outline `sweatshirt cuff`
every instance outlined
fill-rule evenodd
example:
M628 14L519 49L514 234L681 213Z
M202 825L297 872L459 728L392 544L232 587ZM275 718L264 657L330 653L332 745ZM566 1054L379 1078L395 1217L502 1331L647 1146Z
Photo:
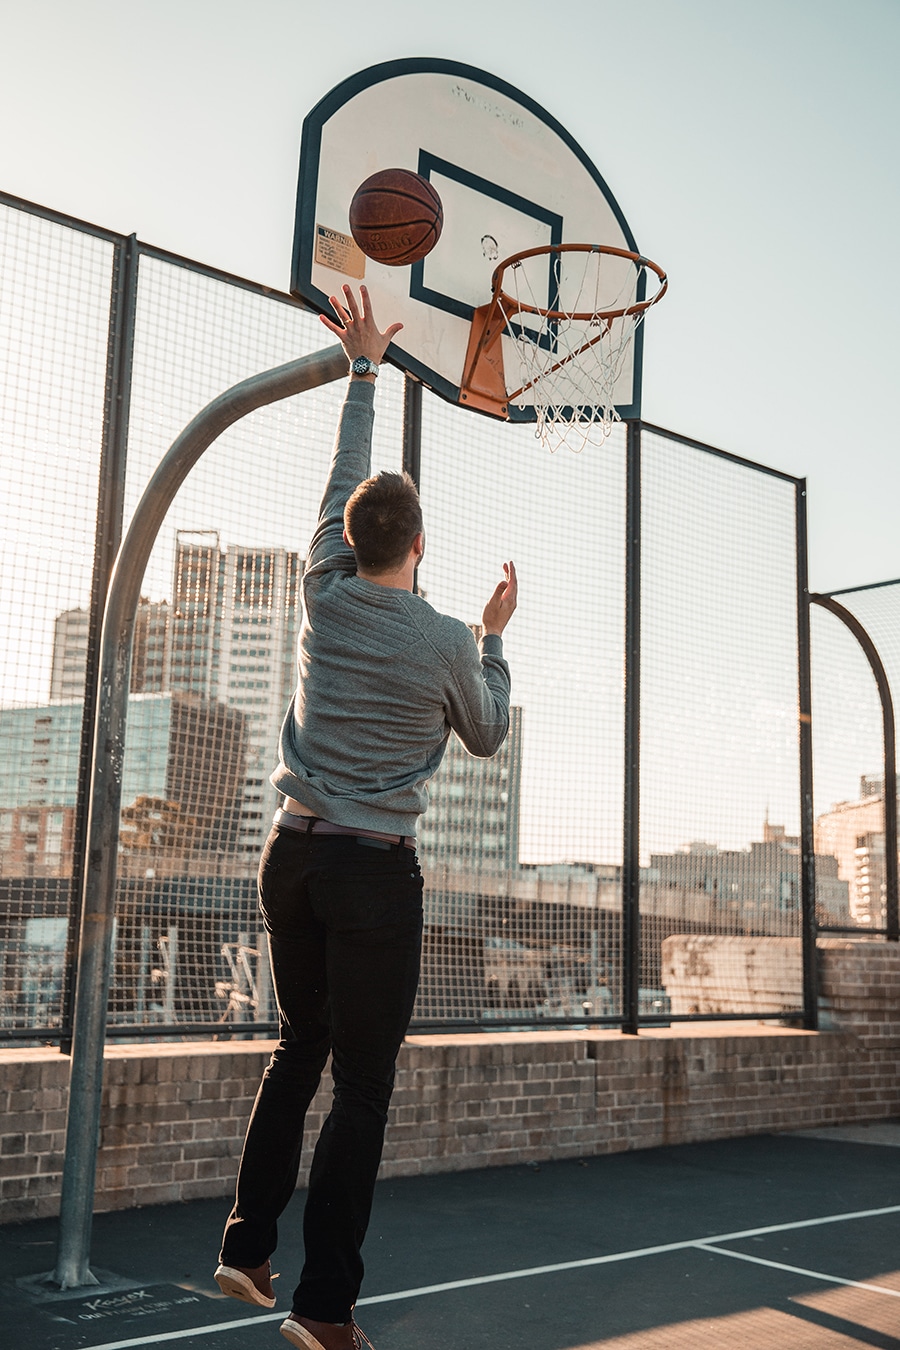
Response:
M366 380L349 380L345 401L349 403L362 403L373 406L376 384Z
M484 654L502 657L503 651L502 636L494 634L483 634L480 645L482 654Z

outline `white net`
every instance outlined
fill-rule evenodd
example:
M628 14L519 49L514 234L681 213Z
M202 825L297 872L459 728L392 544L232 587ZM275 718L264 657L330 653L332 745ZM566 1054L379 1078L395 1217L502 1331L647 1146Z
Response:
M500 301L508 337L514 342L518 369L506 369L511 405L535 410L535 434L551 452L564 445L579 453L587 444L602 445L621 416L617 410L623 378L629 376L634 356L633 338L649 306L662 296L666 278L644 258L587 245L550 247L518 258L504 270Z

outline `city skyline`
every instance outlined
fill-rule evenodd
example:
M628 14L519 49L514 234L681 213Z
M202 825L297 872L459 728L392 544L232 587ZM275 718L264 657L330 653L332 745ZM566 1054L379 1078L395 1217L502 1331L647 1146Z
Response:
M622 848L624 569L624 436L618 431L600 456L547 456L526 427L499 439L492 423L453 412L430 398L423 409L422 493L428 544L420 582L434 606L470 623L496 582L499 557L516 558L524 599L505 640L517 698L528 717L521 830L525 856L536 861L589 857L616 861ZM793 572L793 485L684 447L674 456L663 438L647 435L644 657L644 847L647 854L707 837L736 848L752 838L767 809L793 833L798 829L796 606ZM223 548L294 551L313 531L341 390L327 388L263 411L212 446L178 492L148 565L142 588L150 605L171 603L178 534L216 528ZM197 307L190 273L172 276L187 299L169 293L170 277L155 268L154 303L190 305L188 334L197 365L175 381L167 365L167 342L149 312L136 364L125 493L127 519L164 446L216 386L216 370L233 354ZM6 692L30 683L32 700L46 695L59 595L85 607L90 574L69 566L40 575L40 587L8 588L0 599L0 625L18 642L24 658L3 666ZM260 301L232 291L212 300L234 305L260 354L249 357L253 365L275 363L297 331L310 343L318 327L308 315L274 306L275 332L259 331ZM387 370L379 394L372 468L398 467L403 383ZM875 752L832 783L820 773L816 783L826 802L848 796L856 779L878 762ZM77 505L87 541L93 525L93 502L61 498L71 530ZM578 493L592 505L573 516L568 505ZM671 791L675 772L690 791ZM494 504L499 483L505 492L502 512ZM460 501L460 480L469 487L469 503Z
M123 817L141 801L164 803L165 759L152 760L154 706L168 719L172 694L201 700L211 708L225 706L248 724L239 773L243 786L231 809L234 816L229 852L257 855L277 799L265 772L269 736L292 689L301 564L298 555L281 550L250 550L222 544L217 530L178 532L172 598L139 601L129 703L135 710L129 725L123 787ZM87 656L87 610L62 611L55 620L49 699L43 704L0 708L0 809L25 813L36 806L55 815L40 823L55 857L71 849L83 683ZM520 859L519 835L522 758L522 707L513 706L511 732L501 754L488 762L473 760L451 736L442 770L444 783L432 790L431 814L423 817L422 849L433 864L503 871L531 865L549 877L553 870ZM864 925L878 924L884 888L882 774L860 774L858 799L838 798L815 816L818 852L835 860L838 875L850 889L848 917ZM761 842L750 837L738 851L709 838L693 836L666 853L652 852L643 870L645 881L655 880L660 857L672 860L743 853L750 859ZM780 825L769 825L768 807L760 838L799 853L799 842ZM610 864L610 859L586 856L559 861L573 870ZM254 611L266 612L266 630L250 636L242 625L256 622ZM485 852L471 842L480 832L495 837ZM62 729L43 713L53 710L67 719ZM223 639L222 614L229 608L231 634ZM274 635L268 629L273 610L282 615ZM190 758L183 733L173 739ZM169 804L187 809L187 793ZM196 761L217 749L213 738ZM233 680L249 671L262 680Z

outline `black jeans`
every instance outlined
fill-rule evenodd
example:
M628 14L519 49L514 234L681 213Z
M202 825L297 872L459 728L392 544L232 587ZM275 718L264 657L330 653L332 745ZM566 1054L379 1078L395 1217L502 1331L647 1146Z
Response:
M303 1222L306 1261L293 1300L293 1310L314 1320L348 1322L364 1275L361 1248L368 1224L399 1049L410 1019L418 984L422 927L422 878L414 852L404 846L372 847L347 836L312 835L275 827L265 845L259 872L260 907L269 936L271 966L281 1025L281 1039L264 1074L249 1123L238 1175L236 1202L226 1226L220 1260L232 1266L253 1267L263 1264L276 1248L278 1219L296 1187L306 1112L317 1089L327 1057L332 1052L333 1104L316 1143Z

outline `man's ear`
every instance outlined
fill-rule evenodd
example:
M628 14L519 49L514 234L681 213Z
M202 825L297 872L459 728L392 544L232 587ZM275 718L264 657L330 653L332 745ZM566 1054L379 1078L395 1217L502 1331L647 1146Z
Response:
M414 539L412 547L416 555L417 565L421 562L424 555L425 545L425 539L424 532L420 532Z
M344 529L342 533L342 537L344 542L347 546L353 548L348 537L346 529Z

